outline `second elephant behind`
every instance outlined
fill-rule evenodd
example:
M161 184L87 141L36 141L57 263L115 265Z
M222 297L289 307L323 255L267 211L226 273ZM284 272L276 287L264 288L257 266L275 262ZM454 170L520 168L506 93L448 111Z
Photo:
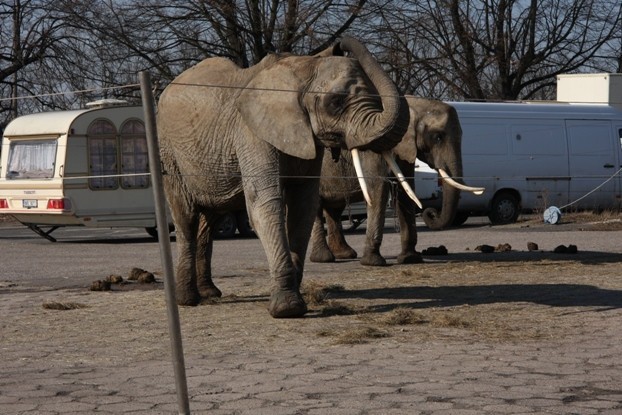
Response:
M437 170L461 182L462 170L461 142L462 131L456 110L451 106L440 101L406 96L410 112L410 124L406 133L394 150L399 167L404 172L414 172L414 165L417 158ZM356 176L351 157L347 152L342 152L339 162L334 162L329 153L324 156L320 186L321 205L314 224L311 240L312 246L310 257L311 262L332 262L336 259L356 258L358 253L345 242L341 221L341 216L347 204L364 200ZM366 151L359 153L372 203L367 209L367 227L364 251L360 261L363 265L386 266L386 259L380 254L387 203L391 184L388 179L389 169L381 155ZM417 235L415 223L416 205L397 185L396 210L400 226L401 250L397 258L398 263L422 263L421 255L416 251ZM431 229L441 229L450 225L455 218L460 192L460 184L453 180L444 180L442 208L440 212L430 208L424 211L424 221ZM479 191L483 190L463 187L464 190ZM326 222L326 231L323 224L322 214Z

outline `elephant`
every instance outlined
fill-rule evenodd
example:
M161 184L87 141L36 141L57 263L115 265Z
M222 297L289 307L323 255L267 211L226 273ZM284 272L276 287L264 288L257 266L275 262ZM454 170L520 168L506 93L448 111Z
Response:
M325 146L331 150L326 153L338 155L341 149L386 152L396 145L408 126L409 112L393 83L367 49L353 37L344 37L317 55L271 54L250 68L240 68L225 57L208 58L180 74L161 94L158 105L157 127L164 178L164 188L176 231L177 264L175 270L175 294L178 305L191 306L199 304L202 298L218 297L223 294L213 282L211 268L213 241L217 222L224 213L246 208L253 229L259 238L267 257L271 282L268 311L275 318L302 317L308 310L300 292L305 258L315 215L319 205L319 179Z
M393 151L398 165L402 171L414 172L414 165L417 158L438 170L445 179L443 185L443 200L440 214L433 208L426 209L422 214L426 224L433 229L441 229L450 225L455 217L461 189L481 194L484 189L465 186L460 179L462 175L461 146L462 132L457 112L453 107L440 101L406 96L410 115L410 122L407 131ZM352 165L350 156L344 152L339 162L335 163L330 157L324 157L320 185L320 207L317 212L312 233L310 258L311 262L333 262L337 259L357 258L357 253L345 240L341 223L341 216L347 204L363 200L363 192L354 179L358 174ZM388 179L389 169L382 155L371 152L363 152L360 158L371 202L367 207L367 226L364 253L360 260L361 264L372 266L384 266L387 262L380 252L387 205L391 183ZM416 252L417 236L415 223L416 205L397 185L396 209L400 227L401 251L396 259L398 263L419 263L423 261L420 253ZM323 218L327 224L325 230Z

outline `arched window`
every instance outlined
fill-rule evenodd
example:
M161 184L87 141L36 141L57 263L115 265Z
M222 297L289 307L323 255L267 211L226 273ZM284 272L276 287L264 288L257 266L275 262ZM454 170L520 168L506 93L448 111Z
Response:
M149 172L147 143L146 138L145 127L142 121L135 119L126 121L122 126L120 137L121 159L121 174L140 174ZM124 188L145 188L149 186L149 176L144 175L138 176L122 176L120 185Z
M116 129L113 123L104 119L99 119L92 122L87 131L89 155L89 176L96 176L89 179L89 187L95 190L108 189L114 189L118 187L117 166L117 150ZM111 175L113 177L104 177Z

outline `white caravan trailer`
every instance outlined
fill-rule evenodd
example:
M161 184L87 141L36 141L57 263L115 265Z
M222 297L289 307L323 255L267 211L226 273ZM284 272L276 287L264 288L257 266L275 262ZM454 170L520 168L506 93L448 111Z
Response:
M55 241L49 233L62 226L113 227L145 227L151 235L155 236L155 207L149 175L148 156L142 106L129 106L124 101L103 100L88 105L87 109L38 113L20 117L9 123L3 134L0 168L0 214L9 214L45 238Z
M20 117L9 123L3 134L0 168L0 214L9 214L41 236L55 242L50 233L62 226L110 227L143 227L152 237L157 237L154 199L149 176L148 154L142 106L129 106L124 100L102 100L87 105L87 109L38 113ZM243 236L254 236L245 211L226 213L219 223L217 237L225 238L232 237L237 232ZM169 231L174 229L170 216Z
M622 187L620 170L622 166L622 75L600 74L588 76L589 88L577 87L577 82L586 81L586 76L573 75L558 84L558 102L483 103L467 102L452 102L458 113L463 131L462 148L464 181L472 186L485 187L485 192L481 197L462 191L455 225L462 223L471 215L479 214L488 215L493 225L515 222L521 211L542 211L552 206L576 210L589 209L620 209L622 202ZM439 207L441 202L427 200L423 205ZM559 100L572 101L575 95L582 103L563 102ZM586 96L591 96L594 102L585 104ZM581 94L575 94L568 88L576 88Z

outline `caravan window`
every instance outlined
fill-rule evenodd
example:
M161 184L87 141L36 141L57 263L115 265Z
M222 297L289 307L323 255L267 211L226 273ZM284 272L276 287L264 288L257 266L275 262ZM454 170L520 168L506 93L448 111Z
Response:
M138 120L128 120L121 128L120 144L121 150L121 174L141 174L148 173L149 169L148 160L148 154L145 127L142 121ZM122 176L121 185L124 188L145 188L149 186L149 175L137 175L135 176Z
M43 140L12 141L9 149L8 164L6 174L6 179L23 179L46 178L52 178L54 174L54 164L56 156L57 144L57 139L47 139Z
M118 187L117 167L117 149L116 128L110 121L101 119L93 122L88 129L89 167L89 175L94 176L89 179L89 187L96 190L105 189L114 189Z

